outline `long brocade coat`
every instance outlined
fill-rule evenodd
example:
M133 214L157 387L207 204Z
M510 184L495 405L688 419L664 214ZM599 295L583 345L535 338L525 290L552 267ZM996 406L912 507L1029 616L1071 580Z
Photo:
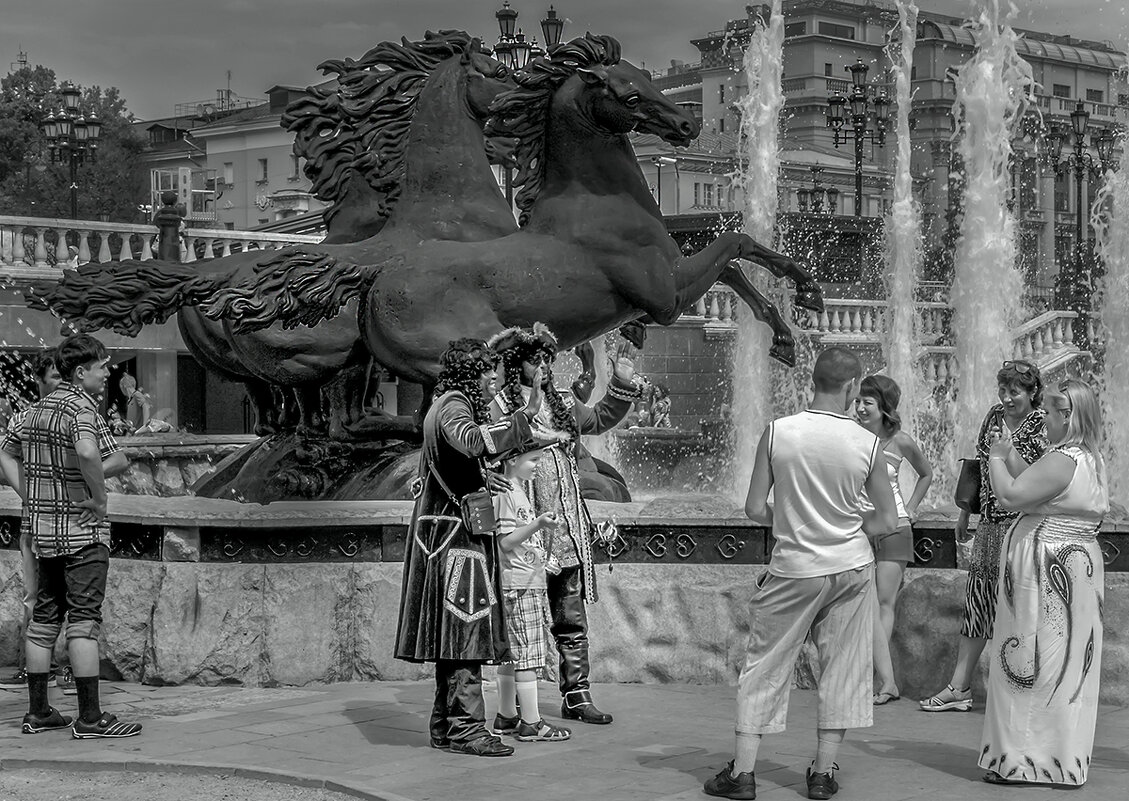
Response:
M395 651L396 658L414 662L433 662L439 660L492 662L508 660L509 650L504 626L497 541L493 536L482 538L471 536L462 520L460 510L436 477L436 471L456 499L485 487L478 461L484 457L500 458L532 441L527 417L517 414L486 425L475 423L471 402L461 392L448 392L436 399L425 417L419 474L422 486L415 504L406 544L400 612Z

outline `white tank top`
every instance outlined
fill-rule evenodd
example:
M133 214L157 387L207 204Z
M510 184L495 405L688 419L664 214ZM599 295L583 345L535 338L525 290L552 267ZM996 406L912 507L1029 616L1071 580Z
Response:
M899 482L900 467L904 457L883 450L889 479L892 487L895 503L899 526L907 525L910 523ZM871 511L873 507L864 488L862 498L862 510Z
M769 453L773 476L773 534L776 540L769 567L771 573L782 577L805 578L829 575L862 567L874 561L873 551L862 529L862 498L865 482L880 451L879 439L846 416L827 412L807 410L778 420L769 426Z

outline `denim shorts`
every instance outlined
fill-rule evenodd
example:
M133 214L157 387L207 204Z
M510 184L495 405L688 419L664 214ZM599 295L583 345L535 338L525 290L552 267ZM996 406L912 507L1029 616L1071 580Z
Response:
M102 606L105 595L109 562L109 549L105 544L93 543L72 554L38 559L38 589L32 618L35 623L48 624L62 624L68 613L70 625L83 621L102 623Z

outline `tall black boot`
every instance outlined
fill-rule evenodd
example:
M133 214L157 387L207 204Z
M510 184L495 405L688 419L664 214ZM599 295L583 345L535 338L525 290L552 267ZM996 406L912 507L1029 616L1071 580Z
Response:
M589 681L589 665L586 610L582 592L582 567L576 566L563 569L559 575L549 577L548 594L552 619L552 631L559 653L559 682L563 700L561 717L593 724L607 724L612 722L612 716L599 710L592 702Z
M430 743L431 747L444 750L449 748L450 742L447 704L448 686L448 677L447 673L450 663L440 662L435 665L435 692L429 724Z

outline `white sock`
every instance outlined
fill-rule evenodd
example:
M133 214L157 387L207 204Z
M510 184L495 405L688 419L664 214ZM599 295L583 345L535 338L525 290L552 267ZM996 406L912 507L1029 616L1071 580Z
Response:
M538 681L516 681L516 692L520 703L522 720L527 723L534 724L540 721L540 717L538 705Z
M734 766L732 770L732 776L742 773L754 771L760 746L763 735L737 732L734 761Z
M820 730L817 735L817 753L811 770L816 773L830 773L833 769L836 756L845 734L844 730Z
M498 713L504 717L511 718L517 716L517 701L515 684L515 680L513 675L498 673L496 677L497 681L497 689L499 702Z

